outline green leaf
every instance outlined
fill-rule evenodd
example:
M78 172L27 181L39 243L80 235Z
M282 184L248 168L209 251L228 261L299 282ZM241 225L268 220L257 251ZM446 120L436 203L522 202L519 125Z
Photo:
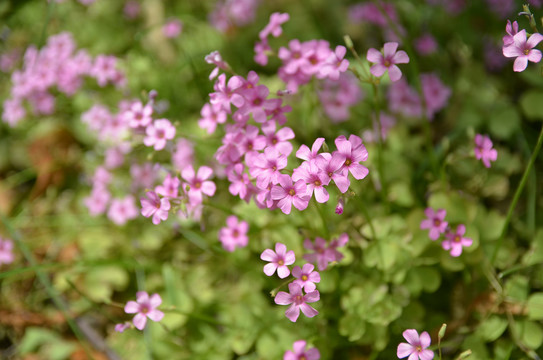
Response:
M543 119L543 92L538 90L531 90L526 92L521 96L520 100L520 104L523 111L527 118L531 120L539 120Z
M339 333L343 336L347 337L349 341L356 341L360 339L365 333L366 327L366 323L362 320L356 316L349 315L345 315L340 319L339 324Z
M487 319L477 328L476 333L479 336L484 340L488 342L494 341L500 337L506 329L508 325L507 320L501 317L496 315L492 315Z
M491 132L498 137L504 138L508 138L512 135L519 129L520 121L520 117L518 113L514 107L510 104L506 104L507 107L502 107L495 112L491 115L489 123L489 127Z
M519 321L514 324L514 329L517 335L520 339L522 343L531 349L537 349L543 342L543 331L538 323L530 321L525 320L523 321Z
M527 277L519 275L511 277L505 285L504 290L505 295L510 299L515 300L519 302L523 302L527 300L529 289L529 281Z
M529 319L534 320L542 320L543 318L543 293L540 293L542 292L531 295L530 297L527 304L528 314Z

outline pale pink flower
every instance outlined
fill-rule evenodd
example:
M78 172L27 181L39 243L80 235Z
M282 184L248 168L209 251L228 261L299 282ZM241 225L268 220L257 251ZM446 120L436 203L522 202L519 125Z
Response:
M287 246L281 243L276 243L275 248L275 253L272 249L267 249L263 251L260 257L263 260L271 263L265 265L263 269L264 273L268 276L272 276L277 269L277 273L280 278L285 278L291 273L287 265L292 265L295 261L295 256L294 251L291 250L287 252Z
M156 322L160 321L164 317L164 313L156 309L163 302L159 294L153 294L150 298L147 292L143 291L136 292L137 301L128 301L125 306L124 311L129 314L137 313L136 314L133 319L133 323L136 328L140 330L143 330L146 324L148 318Z
M361 138L355 135L351 134L348 140L342 135L335 139L335 143L338 150L338 153L345 156L345 161L343 164L342 170L345 175L350 172L355 179L360 180L364 178L368 175L369 171L367 168L359 163L359 162L368 160L368 153L362 142Z
M13 248L13 244L12 240L5 238L0 237L0 265L5 264L9 264L13 262L14 260Z
M162 26L162 31L165 37L170 38L174 38L178 37L181 33L183 24L179 19L172 19Z
M296 322L301 310L307 317L315 317L319 312L306 303L311 303L320 300L320 295L317 289L304 295L302 291L302 288L299 284L293 283L288 284L289 293L284 292L282 291L278 292L274 299L275 303L281 305L291 305L285 312L286 317L293 322Z
M403 332L404 337L408 343L399 343L397 350L397 356L401 359L409 356L409 360L430 360L434 358L434 354L432 350L427 349L431 343L431 339L429 335L426 331L421 333L419 338L418 332L414 329L408 329Z
M283 360L320 360L320 354L317 348L311 348L307 350L306 349L307 344L305 340L297 340L293 345L294 352L290 350L286 351L284 355Z
M286 214L290 214L292 205L296 208L301 211L306 209L310 199L310 195L307 194L307 183L303 180L298 180L293 185L293 179L287 174L283 174L278 176L279 185L274 186L271 191L271 198L274 200L278 200L277 206ZM326 196L323 192L322 197Z
M153 224L158 225L161 221L165 221L168 217L168 213L171 207L169 200L165 197L161 199L159 197L155 192L151 191L146 193L146 198L141 198L140 200L142 208L141 212L144 217L152 217Z
M325 138L317 138L314 142L312 146L311 151L307 145L301 145L297 152L296 153L296 157L300 159L312 162L317 159L318 155L318 152L322 146L325 141Z
M319 283L321 279L320 274L316 271L314 271L314 265L307 263L302 266L302 268L295 266L292 271L292 275L297 279L292 282L299 284L304 290L307 293L314 291L316 287L315 283Z
M406 52L402 50L398 51L397 50L399 44L396 42L389 42L384 44L383 53L375 49L370 48L367 53L367 60L375 64L370 68L370 72L377 77L381 77L388 69L390 80L394 82L400 79L402 74L400 69L396 64L409 63L409 58Z
M198 202L202 202L203 195L213 196L216 190L216 186L214 182L207 180L212 176L213 172L211 168L207 166L203 166L199 168L196 174L193 168L191 164L181 172L182 178L186 180L190 188L188 191L188 197Z
M447 239L443 241L442 244L443 249L450 251L451 256L456 257L460 256L462 252L463 247L468 247L472 245L473 241L471 238L467 238L463 237L466 230L465 225L461 224L457 227L456 233L449 232L445 235Z
M128 111L124 112L122 116L124 120L128 123L130 127L134 128L141 127L145 127L149 125L152 121L152 117L151 116L153 112L152 105L148 104L144 106L140 101L136 101L138 102L133 103Z
M123 225L129 220L136 218L138 214L138 211L136 207L134 198L131 194L123 198L113 199L110 206L107 214L109 219L118 225Z
M236 247L243 247L247 246L248 242L248 238L247 234L249 227L247 221L240 221L236 216L232 215L226 219L227 227L221 228L219 232L219 240L222 244L224 249L230 252L234 251Z
M281 25L289 20L289 13L281 13L277 12L271 14L269 22L265 27L259 34L259 38L262 40L267 38L270 34L274 37L278 37L282 34L282 30Z
M131 324L128 322L124 322L126 323L120 323L115 325L115 331L121 333L125 331L126 330L131 327Z
M448 224L444 219L446 215L446 210L442 209L435 211L431 208L426 208L425 213L428 218L421 221L420 226L421 229L429 229L429 236L431 240L436 240L441 236L439 235L446 231Z
M524 29L513 36L513 44L503 47L503 55L506 57L516 57L513 68L515 72L520 72L525 70L529 61L536 63L540 62L542 55L541 51L534 49L543 39L543 35L536 33L532 34L527 41L526 29L525 31Z
M512 24L510 20L507 20L506 29L506 33L508 34L503 37L503 43L505 47L514 43L514 35L516 35L519 31L519 27L517 21L514 21Z
M480 134L476 134L475 139L475 148L474 150L476 159L481 160L486 168L490 168L491 164L490 161L496 161L497 157L497 150L493 148L493 144L488 136L484 136Z
M146 136L142 142L147 146L153 146L156 151L164 149L168 140L172 140L175 136L176 130L169 120L165 119L156 120L146 128Z

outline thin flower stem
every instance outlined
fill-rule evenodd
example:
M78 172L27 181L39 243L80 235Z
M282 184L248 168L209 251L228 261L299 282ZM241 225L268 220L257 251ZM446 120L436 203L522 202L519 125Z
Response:
M526 183L528 179L528 177L543 143L543 125L542 127L537 142L528 164L520 181L508 210L505 222L493 253L490 261L494 266L497 256L498 252L501 247L515 208Z
M330 240L330 233L327 224L326 218L324 214L320 205L315 201L314 205L321 219L323 231L324 235L327 240Z
M376 116L377 120L378 132L377 136L378 142L377 165L380 179L381 191L380 190L382 200L387 209L389 207L388 200L388 195L387 184L385 179L383 159L383 143L381 133L380 111L379 96L379 89L377 84L372 84L373 91L374 95L374 109Z
M277 287L270 291L270 295L273 297L275 297L276 296L278 291L284 286L291 282L292 281L291 279L287 279Z

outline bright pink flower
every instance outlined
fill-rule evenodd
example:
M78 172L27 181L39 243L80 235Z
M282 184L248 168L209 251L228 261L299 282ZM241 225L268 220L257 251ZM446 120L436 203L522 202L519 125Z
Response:
M344 210L345 201L344 201L343 197L340 197L337 204L335 209L335 213L339 215L343 214Z
M519 29L517 21L514 21L512 24L510 20L507 20L506 29L506 33L508 34L503 37L503 43L505 47L514 43L514 35L515 35L519 32L518 28Z
M301 145L297 152L296 153L296 157L300 159L312 162L317 159L318 155L318 152L322 146L322 145L325 141L325 138L317 138L314 142L312 146L311 151L307 145Z
M190 187L188 191L188 196L198 202L202 202L203 195L213 196L216 190L216 186L214 182L207 180L213 175L213 171L210 167L206 166L201 166L196 174L191 164L190 166L182 170L181 174L182 178L186 180Z
M283 127L276 131L277 126L275 121L269 121L261 126L262 131L266 137L268 146L276 149L282 154L288 156L292 151L292 145L289 140L293 139L295 135L292 129L288 127Z
M295 256L294 251L291 250L287 252L287 246L281 243L276 243L275 248L275 253L272 249L267 249L263 251L260 257L263 260L271 263L265 265L263 269L264 273L268 276L272 276L277 269L278 278L283 278L287 277L291 273L287 265L292 265L295 261Z
M155 187L155 192L159 195L170 198L177 198L179 193L180 180L176 177L172 177L171 173L168 173L162 184Z
M319 203L323 203L327 202L329 198L329 194L325 188L329 183L331 179L326 173L319 169L315 163L310 163L306 161L293 171L292 180L296 182L299 180L303 180L307 185L307 191L306 195L310 197L315 193L315 198Z
M5 238L0 237L0 265L5 264L9 264L13 262L14 260L13 248L13 244L12 240Z
M291 305L285 312L286 317L293 322L296 322L301 310L307 317L315 317L319 312L306 303L312 303L320 300L320 295L317 289L304 295L302 291L302 288L299 284L293 283L288 284L289 293L284 292L282 291L278 292L274 299L275 303L279 305Z
M156 120L146 128L146 136L142 142L147 146L154 146L154 149L157 151L164 149L168 140L172 140L175 136L176 130L169 120L165 119Z
M435 211L431 208L426 208L425 213L428 218L421 221L420 226L421 229L429 229L429 236L431 240L436 240L441 236L439 235L446 231L448 224L444 219L446 215L446 210L442 209Z
M314 265L306 263L302 268L295 266L292 271L292 275L297 279L292 282L296 283L302 287L306 293L313 292L316 288L315 283L319 283L321 279L319 273L314 270Z
M368 153L362 142L361 138L355 135L351 134L348 140L342 135L335 139L335 143L338 150L337 152L345 156L345 161L342 170L346 176L349 171L355 179L360 180L366 177L369 172L369 170L358 162L362 161L366 161L368 157Z
M156 309L163 302L159 294L153 294L150 298L147 292L143 291L136 292L137 301L128 301L125 306L124 311L129 314L137 313L136 314L133 319L133 323L136 328L140 330L143 330L146 324L148 318L156 322L160 321L164 317L164 313Z
M503 47L503 55L506 57L516 57L513 68L515 72L520 72L525 70L529 61L536 63L540 62L542 55L541 51L534 49L543 39L543 35L536 33L532 34L527 41L526 29L525 31L524 29L513 36L513 44Z
M282 34L282 30L281 25L289 20L289 13L281 13L277 12L271 14L269 22L265 27L259 34L259 38L262 40L266 39L270 34L274 37L278 37Z
M229 65L224 61L223 60L221 54L217 51L213 51L213 52L205 56L205 59L206 63L215 65L216 66L212 71L209 77L210 81L211 80L216 77L219 73L219 69L225 70L229 69Z
M431 343L431 339L429 335L426 331L421 333L419 338L418 332L414 329L408 329L403 332L403 336L409 343L399 343L397 350L397 356L401 359L409 356L409 360L430 360L434 358L434 354L432 350L427 349Z
M248 163L250 175L256 178L257 182L256 183L260 189L265 189L269 183L276 184L279 182L278 178L281 173L279 172L287 166L287 156L279 154L279 151L272 147L268 147L264 149L264 153L252 158L252 163Z
M396 42L389 42L384 44L384 49L382 53L372 48L369 49L367 53L367 60L375 64L370 68L370 72L377 77L381 77L388 69L390 80L394 82L400 79L402 74L400 69L396 64L409 63L409 58L406 52L402 50L400 51L396 51L399 44Z
M227 168L227 172L228 180L230 181L229 190L232 195L239 195L241 199L248 201L250 197L246 196L250 194L250 188L252 184L247 173L245 173L245 167L243 163L239 163Z
M288 174L283 174L278 176L279 185L274 186L271 191L271 198L274 200L278 200L277 206L286 214L290 214L292 205L296 208L301 211L307 208L310 198L307 194L307 185L304 180L298 180L293 184L292 178Z
M447 239L442 242L442 246L446 251L450 250L451 256L456 257L460 256L462 252L462 248L471 246L473 242L472 238L467 238L463 237L466 230L465 225L461 224L457 227L456 233L450 232L446 233L445 235Z
M250 89L246 89L242 92L245 99L243 107L240 108L239 112L243 115L247 115L252 114L255 122L260 123L265 123L267 120L266 110L270 110L274 108L275 104L269 100L267 98L269 94L269 90L267 86L263 85L259 85Z
M491 164L490 161L496 161L497 157L497 150L492 148L493 144L488 136L484 136L480 134L476 134L475 139L475 155L476 159L481 160L486 168L490 168Z
M346 175L342 170L343 166L346 160L346 156L338 152L334 152L332 156L328 153L322 153L320 157L316 159L316 163L320 170L327 175L330 179L334 180L334 182L338 188L344 194L348 189L350 185L350 181L348 178L348 172Z
M129 195L121 199L122 198L113 199L109 208L107 215L109 219L118 225L123 225L129 220L136 218L138 214L138 211L136 207L134 197Z
M141 212L144 217L152 217L153 224L158 225L161 221L165 221L168 217L168 213L171 207L169 200L165 197L161 199L159 197L155 192L151 191L146 193L147 198L141 198L140 200L142 208Z
M247 234L249 227L247 221L239 221L237 217L232 215L227 218L226 221L227 227L220 228L219 235L219 240L222 244L224 249L230 252L234 251L236 247L245 247L248 243L248 238Z
M238 93L244 84L244 79L240 76L232 76L226 83L226 74L220 74L214 86L215 92L210 94L210 104L222 107L227 113L231 113L231 103L238 108L242 107L245 101L243 96Z
M294 352L290 351L291 350L286 351L284 355L283 360L320 360L320 354L317 348L311 348L307 350L305 349L307 344L305 340L297 340L293 345Z
M340 74L346 72L349 66L349 61L344 58L346 52L346 48L340 45L336 47L334 52L330 53L329 57L327 58L326 63L321 69L317 77L320 78L328 78L332 80L337 80L340 78Z

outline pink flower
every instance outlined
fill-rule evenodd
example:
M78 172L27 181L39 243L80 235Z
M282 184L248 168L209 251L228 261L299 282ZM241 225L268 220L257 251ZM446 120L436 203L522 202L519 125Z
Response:
M430 121L433 118L434 114L440 110L445 107L451 94L451 89L443 84L437 75L431 73L427 73L420 76L422 90L426 104L427 116Z
M318 152L322 146L322 145L325 141L325 138L317 138L314 142L312 146L311 151L307 145L301 145L297 152L296 153L296 157L300 159L312 162L314 160L318 157Z
M166 197L173 198L177 198L179 190L180 182L179 178L175 177L172 177L170 173L168 173L162 184L155 187L155 192L159 195Z
M12 250L13 248L13 244L12 240L5 238L0 237L0 265L5 264L9 264L13 262L14 260L14 255Z
M438 209L435 213L432 208L426 208L425 212L427 219L422 220L420 226L421 229L429 229L429 236L431 240L437 240L441 234L445 232L448 226L448 222L444 221L446 214L446 210L442 209Z
M504 47L510 45L514 43L514 35L515 35L519 32L518 29L518 24L515 20L512 24L510 20L507 20L506 29L507 36L506 34L503 38Z
M123 332L131 326L129 322L125 322L125 323L116 324L114 330L121 333Z
M168 217L168 213L171 207L169 200L165 198L160 199L158 195L154 191L150 191L146 193L147 198L141 198L140 200L142 208L141 212L144 217L152 217L153 224L158 225L161 221L165 221Z
M293 322L296 322L301 310L307 317L315 317L319 312L307 304L320 300L320 295L317 289L313 291L304 295L303 296L302 288L299 284L293 283L288 284L289 293L284 292L282 291L278 292L274 299L275 303L281 305L291 305L285 312L286 317Z
M303 180L307 187L307 191L306 195L310 197L315 193L315 198L319 203L323 203L327 202L329 198L329 194L325 188L329 183L331 179L327 175L326 173L319 169L315 163L303 162L298 168L294 169L292 177L293 181Z
M261 189L265 189L270 182L274 185L278 183L278 177L282 174L279 172L287 166L287 157L279 153L279 151L272 147L268 147L264 149L264 153L257 156L252 159L251 163L248 162L249 170L251 176L256 177L257 181L256 184Z
M449 232L445 235L447 239L442 242L442 246L446 251L450 250L451 256L456 257L460 256L462 252L462 248L471 246L474 241L470 238L466 238L462 236L465 234L466 228L465 230L465 225L461 224L457 228L456 233Z
M335 151L333 155L326 153L321 154L321 157L316 159L316 164L330 179L334 180L334 182L338 188L344 194L348 189L350 185L350 181L348 178L348 173L344 174L342 171L343 165L346 160L346 155L336 152Z
M320 355L318 349L314 348L309 349L306 351L305 349L307 344L305 340L297 340L293 345L294 352L290 351L291 350L286 351L284 355L283 360L320 360Z
M124 120L128 123L130 127L134 128L141 127L145 127L150 124L152 120L151 116L153 112L152 105L148 104L144 106L140 101L133 103L129 110L124 113L123 116Z
M476 134L475 139L475 155L476 159L481 160L486 168L490 168L490 161L496 161L497 157L497 150L492 148L493 144L488 136L484 136L480 134Z
M314 270L314 265L307 263L302 266L302 268L295 266L292 271L292 275L297 279L292 282L301 286L307 294L308 293L314 291L316 287L315 283L319 283L321 279L319 273Z
M175 136L176 131L175 127L171 124L169 120L165 119L159 119L154 121L151 125L147 126L146 131L146 136L142 142L147 146L154 146L154 149L157 151L164 149L168 140L172 140Z
M278 176L279 185L274 186L271 191L271 198L274 200L278 200L277 206L286 214L290 214L292 205L296 208L301 211L306 209L310 199L310 195L307 195L307 185L304 180L298 180L293 185L293 180L288 174L283 174Z
M388 69L390 80L394 82L400 79L402 74L400 69L396 64L409 63L409 58L405 51L396 51L399 44L395 42L389 42L384 44L383 54L375 49L374 48L370 48L367 53L367 58L368 62L377 63L370 68L370 72L377 77L381 77Z
M340 197L338 201L335 209L335 213L339 215L343 214L344 210L345 201L344 201L343 197Z
M316 236L315 242L313 244L310 239L304 239L304 247L308 250L312 250L315 252L308 254L304 254L303 258L308 261L314 263L318 264L318 270L322 271L326 269L328 265L328 258L326 252L326 248L327 244L325 239Z
M432 350L427 349L431 343L431 339L429 335L426 331L421 333L419 338L418 332L414 329L408 329L403 332L404 337L409 343L399 343L397 350L397 356L401 359L409 356L409 360L430 360L434 358L434 354Z
M113 199L107 214L109 219L118 225L124 225L128 220L136 218L138 214L138 211L134 203L134 196L129 195L124 198L120 199Z
M543 39L543 35L536 33L532 34L527 41L526 29L525 31L524 29L513 36L513 44L503 47L503 55L506 57L516 57L513 68L515 72L520 72L525 70L529 61L536 63L540 62L542 56L541 51L534 49Z
M216 186L215 183L207 179L211 177L213 173L213 171L210 167L206 166L201 166L196 174L191 164L181 172L182 178L186 180L190 187L188 194L189 198L193 199L198 202L202 202L203 195L213 196L216 190Z
M259 38L262 40L266 39L270 34L274 37L278 37L282 34L282 30L281 25L289 20L289 13L281 13L277 12L271 14L269 22L265 27L259 34Z
M181 33L183 24L180 20L176 19L171 19L162 27L162 31L165 37L170 38L176 38Z
M91 216L95 216L104 213L111 196L107 189L102 186L96 186L98 187L93 187L92 191L90 195L84 199L84 203L88 210Z
M428 55L436 52L437 48L437 43L435 39L431 34L427 33L416 39L415 43L415 47L418 53L422 55Z
M150 298L147 292L143 291L136 292L137 301L128 301L125 306L124 311L129 314L137 313L136 314L133 321L135 327L140 330L143 330L146 324L148 318L156 322L160 321L164 317L164 313L156 309L162 302L162 300L159 294L153 294Z
M368 153L362 142L361 138L355 135L350 135L349 140L347 139L342 135L335 139L335 143L339 153L345 156L345 161L342 170L346 176L349 171L355 179L360 180L366 177L369 172L367 168L358 163L361 161L366 161L368 157Z
M210 134L214 132L218 124L226 123L227 118L227 114L220 104L213 105L206 103L203 107L200 113L202 117L197 121L200 128L204 129Z
M268 276L272 276L277 269L277 273L280 278L285 278L291 273L287 265L292 265L295 261L295 255L293 250L287 251L286 245L280 243L276 243L275 248L275 253L272 249L267 249L263 251L260 257L263 260L271 263L265 265L263 269L264 273Z
M219 236L219 240L222 244L224 249L230 252L234 251L236 247L245 247L248 243L248 239L247 235L248 229L248 223L245 221L239 221L237 217L232 215L227 218L226 222L227 226L220 229Z

